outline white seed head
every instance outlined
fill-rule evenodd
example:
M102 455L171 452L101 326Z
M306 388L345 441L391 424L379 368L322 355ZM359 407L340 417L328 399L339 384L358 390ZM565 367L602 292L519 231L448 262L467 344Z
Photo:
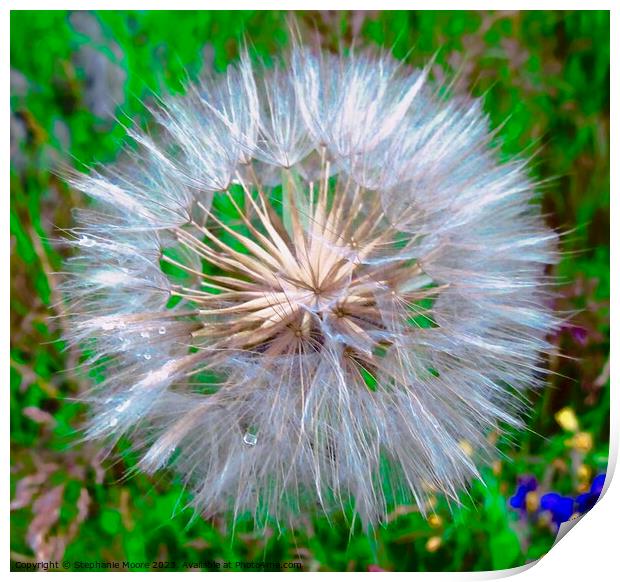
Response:
M556 260L556 234L544 225L523 160L501 163L478 101L443 97L424 71L410 70L386 56L356 55L338 58L297 48L273 69L253 68L247 54L224 75L189 87L184 96L163 99L152 113L161 127L155 138L131 128L136 147L127 152L126 161L70 181L94 200L93 208L79 212L70 242L76 249L64 287L73 307L69 342L86 346L89 365L102 365L107 379L93 389L89 436L115 439L128 434L143 453L141 467L148 472L173 464L193 489L196 506L206 515L229 509L282 518L319 503L326 512L350 502L366 524L383 521L393 500L408 498L423 507L430 491L455 497L493 453L486 434L503 426L518 426L527 406L523 391L540 383L541 354L550 349L545 336L557 323L549 308L546 266ZM461 446L464 439L477 454L472 459Z

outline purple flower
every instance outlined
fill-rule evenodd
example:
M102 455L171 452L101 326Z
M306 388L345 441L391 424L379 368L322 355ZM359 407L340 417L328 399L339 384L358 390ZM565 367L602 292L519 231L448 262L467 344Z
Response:
M509 499L510 506L521 511L526 511L526 498L528 493L536 490L538 486L536 478L531 475L526 475L518 478L517 483L517 488L515 494Z
M598 500L602 491L605 480L606 474L602 473L597 476L593 481L588 492L578 495L575 499L577 506L577 511L580 513L584 513L590 510Z
M575 325L570 325L570 331L572 336L575 341L582 346L583 346L587 343L588 333L587 329L583 327Z
M554 492L550 492L541 497L540 505L540 509L544 511L549 511L553 522L558 526L562 523L568 521L574 513L574 500L570 497L566 497Z

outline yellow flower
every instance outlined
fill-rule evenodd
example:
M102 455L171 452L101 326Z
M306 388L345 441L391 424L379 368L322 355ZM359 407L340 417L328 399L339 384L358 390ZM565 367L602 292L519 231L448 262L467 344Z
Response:
M535 513L539 508L539 496L535 491L531 491L527 493L525 501L526 503L526 508L529 513Z
M583 453L587 453L592 449L593 443L593 439L591 433L582 431L573 436L572 438L565 441L566 445L571 447L577 451Z
M569 407L565 407L559 411L555 414L555 418L559 425L565 430L571 432L575 432L579 429L579 425L578 420L573 409Z
M592 470L588 465L581 464L578 468L577 472L577 476L580 481L588 483L591 479L592 474Z
M432 553L437 551L443 542L439 536L434 536L430 538L429 538L425 546L427 551Z
M442 522L441 517L436 514L433 514L429 516L428 521L429 525L434 529L439 528L442 524Z

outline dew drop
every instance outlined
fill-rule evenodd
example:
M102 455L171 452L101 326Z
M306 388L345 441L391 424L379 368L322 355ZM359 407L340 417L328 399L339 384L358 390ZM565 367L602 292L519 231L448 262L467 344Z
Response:
M118 423L118 419L116 418L112 418L109 423L110 428L111 427L115 427Z
M145 360L150 360L152 356L150 355L152 354L147 353L146 352L143 356Z
M164 335L166 332L166 328L162 326L163 327L160 327L158 331L160 335Z
M78 242L79 245L85 247L92 247L96 245L96 242L86 236L82 236Z
M249 432L246 432L244 436L243 437L243 441L246 445L251 446L255 446L257 443L257 437L256 435Z
M119 412L122 412L128 408L131 403L131 398L130 398L126 400L121 404L116 407L115 410Z

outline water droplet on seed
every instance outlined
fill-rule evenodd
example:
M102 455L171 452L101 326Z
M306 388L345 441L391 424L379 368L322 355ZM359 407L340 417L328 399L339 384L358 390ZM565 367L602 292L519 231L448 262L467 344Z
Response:
M249 432L246 432L243 438L243 441L246 445L251 446L255 446L257 443L257 437L256 435Z
M115 410L119 412L122 412L128 408L131 402L131 398L124 401L124 402L116 407Z
M80 240L78 242L79 245L85 247L91 247L95 246L96 242L86 236L82 236Z
M143 356L145 360L150 360L152 356L150 355L152 354L147 353L146 352Z
M166 332L166 331L165 327L160 327L158 331L160 335L164 335Z

